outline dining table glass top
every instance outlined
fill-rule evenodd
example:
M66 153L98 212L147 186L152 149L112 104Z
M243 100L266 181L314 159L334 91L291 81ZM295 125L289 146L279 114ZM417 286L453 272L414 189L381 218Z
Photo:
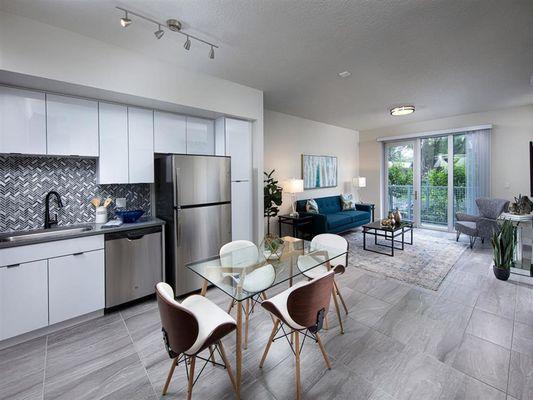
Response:
M219 256L205 260L188 264L186 267L239 302L261 293L274 286L289 281L309 271L309 275L328 270L338 265L346 266L347 251L291 237L284 237L281 241L262 243L258 246L246 241L235 241L222 247Z

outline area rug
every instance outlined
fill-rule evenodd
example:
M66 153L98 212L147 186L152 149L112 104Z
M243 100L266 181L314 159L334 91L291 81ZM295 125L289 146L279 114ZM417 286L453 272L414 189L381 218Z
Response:
M343 236L349 241L349 265L355 266L409 283L433 290L437 290L443 280L462 254L468 247L467 243L455 242L455 234L418 229L414 229L414 245L405 245L405 250L395 250L394 257L363 250L363 236L362 231L351 231ZM373 235L367 235L367 248L375 248ZM384 251L391 250L377 245L377 250Z

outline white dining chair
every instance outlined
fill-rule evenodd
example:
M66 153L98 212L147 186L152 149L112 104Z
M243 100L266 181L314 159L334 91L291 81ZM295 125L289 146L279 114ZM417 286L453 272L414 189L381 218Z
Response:
M175 300L173 289L167 283L161 282L156 285L156 292L165 346L171 360L171 366L162 393L166 395L176 366L182 361L185 366L188 378L187 393L187 399L191 399L193 386L199 378L205 367L201 369L199 374L195 377L195 367L197 359L203 360L207 364L210 360L213 364L222 366L226 368L234 390L237 392L237 387L221 339L236 329L236 322L231 316L204 296L194 295L188 297L180 303ZM224 364L218 364L213 357L215 349L220 355ZM209 350L207 359L198 355L205 350Z
M236 284L242 283L242 289L249 293L253 293L253 295L245 301L245 326L244 343L243 347L247 349L250 318L255 306L261 299L266 301L267 297L265 291L275 282L275 271L273 266L269 264L256 268L252 269L254 267L260 265L259 251L256 245L252 242L245 240L236 240L226 244L219 250L219 255L222 268L226 268L231 271L230 277L235 280ZM230 313L236 302L232 298L227 312Z
M334 269L336 274L342 274L347 266L348 260L348 252L349 246L347 240L343 237L339 235L326 233L315 236L311 241L309 254L299 256L297 264L299 269L306 278L311 279L322 276L331 269ZM348 309L339 289L338 285L334 279L332 294L340 327L341 333L344 333L343 325L337 296L341 302L346 314L348 314ZM342 262L336 263L336 258L330 261L327 261L331 254L327 255L328 249L332 251L346 252L346 256ZM323 262L318 266L316 266L318 262Z

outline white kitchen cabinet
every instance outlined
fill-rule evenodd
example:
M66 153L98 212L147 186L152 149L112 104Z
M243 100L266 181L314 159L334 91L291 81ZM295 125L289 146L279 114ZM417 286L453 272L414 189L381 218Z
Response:
M215 155L215 141L214 122L213 120L191 117L187 117L187 127L186 131L187 135L187 154L210 155Z
M46 94L47 155L63 155L67 156L71 155L93 157L98 157L98 103L95 101L58 95Z
M129 183L128 141L128 114L127 107L121 105L105 103L99 103L99 148L98 171L98 184L116 184Z
M49 323L53 324L91 312L104 309L105 303L104 249L95 251L85 252L54 258L48 260L49 304Z
M154 134L154 129L153 110L132 107L128 107L129 165L129 183L154 183L154 148L153 144Z
M232 182L231 185L232 190L231 197L232 219L232 240L253 240L253 218L252 203L252 183L248 181L242 181L238 182Z
M0 86L0 153L15 153L41 155L46 154L46 116L45 93Z
M226 117L220 117L215 120L215 155L220 156L226 156L225 131L225 123Z
M154 151L157 153L164 153L187 154L187 144L186 131L187 125L185 116L159 111L154 111Z
M47 272L47 260L17 264L12 266L0 268L0 340L6 339L26 332L44 327L48 325L48 295Z
M252 129L251 122L226 118L225 125L226 155L231 157L231 169L232 181L246 180L249 181L252 179Z

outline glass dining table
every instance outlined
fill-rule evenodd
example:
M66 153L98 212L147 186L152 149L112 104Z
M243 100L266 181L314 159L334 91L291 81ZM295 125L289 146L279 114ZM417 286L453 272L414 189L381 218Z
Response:
M285 284L292 286L294 281L303 275L307 271L317 268L324 268L329 269L341 265L346 266L347 256L347 251L338 249L292 237L283 237L282 242L278 242L274 245L262 243L258 246L250 244L226 250L218 256L186 265L187 267L203 279L201 294L205 296L209 284L229 296L229 300L236 303L236 383L237 398L240 398L240 391L242 368L242 343L243 301L252 300L258 301L267 299L266 291L280 285Z

